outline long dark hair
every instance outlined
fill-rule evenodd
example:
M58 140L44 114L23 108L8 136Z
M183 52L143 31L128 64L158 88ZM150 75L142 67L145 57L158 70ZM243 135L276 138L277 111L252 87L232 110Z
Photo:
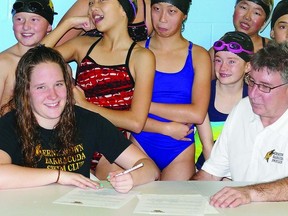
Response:
M16 83L12 100L9 102L11 107L16 110L17 131L22 147L25 166L36 167L39 159L35 157L36 151L36 146L41 146L37 129L39 126L33 113L30 103L30 87L31 75L35 67L36 66L42 63L55 63L59 65L63 73L64 80L67 90L67 101L58 123L55 127L55 134L57 142L57 148L63 151L64 155L69 153L64 151L73 145L76 131L75 126L74 102L72 88L72 78L69 73L67 65L60 53L53 49L41 45L27 51L19 61L16 71Z

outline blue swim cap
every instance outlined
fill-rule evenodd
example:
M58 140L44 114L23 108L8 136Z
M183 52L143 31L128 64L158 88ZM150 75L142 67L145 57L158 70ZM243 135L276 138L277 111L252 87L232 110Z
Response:
M180 10L186 15L188 14L191 2L193 1L191 0L151 0L151 5L158 3L168 3L176 7Z
M282 16L288 14L288 0L283 0L279 2L275 8L272 15L271 22L271 29L273 28L277 20Z
M16 0L14 4L11 12L13 17L16 13L23 12L30 13L34 13L39 15L45 18L51 25L53 24L54 16L54 15L59 13L54 12L54 8L53 4L51 0Z

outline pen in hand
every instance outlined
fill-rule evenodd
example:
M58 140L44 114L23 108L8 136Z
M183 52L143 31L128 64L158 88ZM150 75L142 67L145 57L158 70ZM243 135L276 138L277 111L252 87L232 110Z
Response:
M116 177L119 176L129 173L144 166L144 164L142 163L139 164L133 167L122 172L115 175Z

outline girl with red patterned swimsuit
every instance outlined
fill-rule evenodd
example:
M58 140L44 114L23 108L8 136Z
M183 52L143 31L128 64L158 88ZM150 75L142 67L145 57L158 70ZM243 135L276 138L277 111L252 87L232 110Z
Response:
M153 29L151 21L151 9L150 4L151 4L150 0L137 0L137 13L135 18L133 22L128 25L128 31L130 36L133 40L137 42L146 40L149 35L151 34ZM69 18L75 16L86 16L88 12L89 6L89 0L77 0L72 6L66 13L61 20L60 23ZM83 30L79 29L71 29L64 35L58 43L59 45L70 39L71 39L81 34L83 34ZM84 35L94 36L92 37L98 36L98 38L101 34L97 29L93 29L84 33Z
M76 60L78 64L78 69L76 77L76 82L77 86L74 89L74 95L77 105L100 114L109 120L124 132L131 131L138 133L142 130L146 121L151 101L152 90L155 70L155 58L152 52L136 44L129 35L127 27L129 23L132 23L136 15L136 8L134 3L130 0L107 0L103 1L95 0L89 0L89 18L85 17L73 17L66 20L62 23L42 41L47 46L53 46L56 42L58 37L74 26L89 28L90 22L102 33L102 37L79 36L55 48L63 55L66 61ZM102 156L99 161L96 171L96 176L100 179L107 178L108 170L119 169L115 164L111 164Z

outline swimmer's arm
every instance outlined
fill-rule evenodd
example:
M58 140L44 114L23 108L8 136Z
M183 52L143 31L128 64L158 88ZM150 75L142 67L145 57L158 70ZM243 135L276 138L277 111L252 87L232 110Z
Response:
M48 47L54 47L56 44L62 37L67 31L73 28L77 28L90 29L90 22L88 17L87 16L85 17L72 17L66 20L65 20L61 23L51 32L46 36L44 38L41 42L41 44L43 44Z
M10 72L12 71L5 67L7 66L6 65L4 61L7 59L5 57L5 60L4 59L0 60L0 69L1 67L0 76L0 108L7 102L5 101L4 103L3 99L4 101L4 93L5 85L8 75L9 70ZM0 55L0 59L2 56L3 55Z
M213 139L212 129L210 123L209 117L208 114L207 114L204 121L201 125L197 125L197 128L199 136L200 141L202 145L202 149L204 156L205 160L207 160L210 156L214 142Z
M196 180L211 181L219 181L224 177L218 177L211 174L203 170L200 170L192 176L191 180Z
M211 62L210 57L208 53L204 48L194 45L193 48L193 57L194 77L192 93L192 100L191 104L171 104L155 103L151 103L150 109L150 113L157 115L175 122L187 123L202 124L204 120L207 113L208 106L210 98L211 72Z
M5 82L6 79L4 75L3 76L4 72L3 74L1 70L0 75L0 109L3 104L2 105L2 101L4 92Z
M189 141L191 140L190 138L186 138L189 134L193 133L193 127L191 130L191 124L186 124L175 122L163 122L150 118L148 118L145 124L143 131L157 133L172 137L173 138L177 140Z
M65 14L60 21L58 25L59 25L63 22L71 17L80 16L87 16L89 8L89 0L77 0ZM57 43L56 46L58 46L64 43L69 40L78 36L83 32L83 29L76 28L72 28L66 32Z
M211 47L208 52L209 52L210 57L211 61L211 78L212 80L216 79L216 76L214 66L214 57L215 53L213 47Z

